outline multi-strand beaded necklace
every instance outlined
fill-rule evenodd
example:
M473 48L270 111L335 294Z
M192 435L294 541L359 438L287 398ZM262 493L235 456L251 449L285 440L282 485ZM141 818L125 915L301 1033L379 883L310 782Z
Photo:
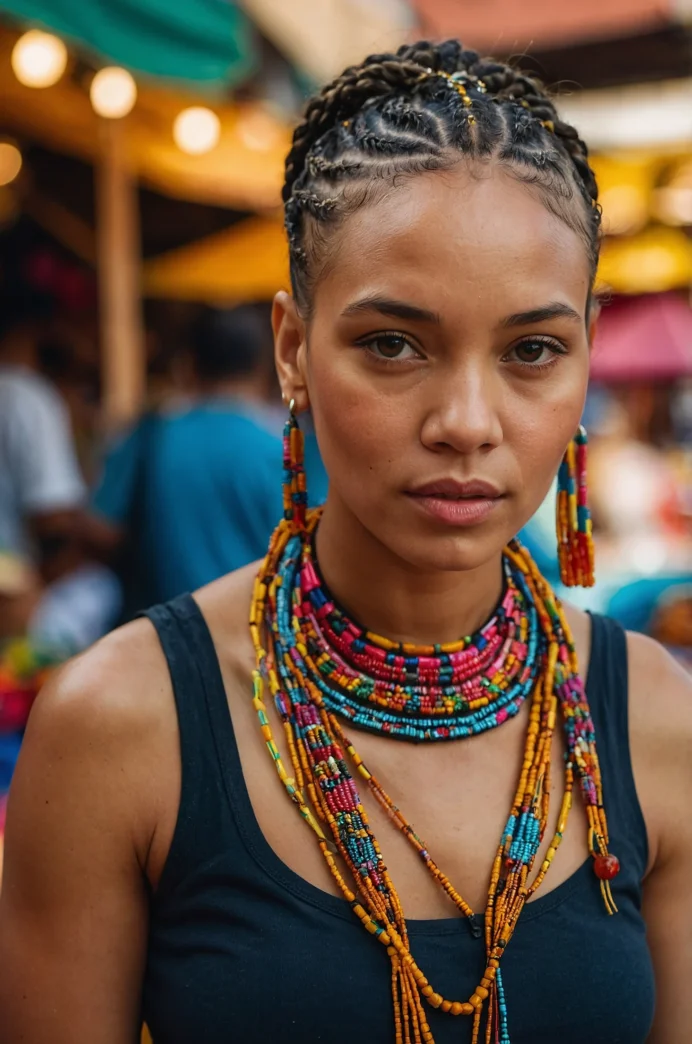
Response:
M620 867L608 850L608 833L593 725L577 665L572 637L560 606L527 552L515 541L504 550L504 594L496 613L477 634L451 644L420 647L390 641L361 628L337 605L318 576L313 539L320 512L304 513L304 481L299 467L288 475L286 519L277 527L255 585L250 625L257 656L253 701L267 747L287 793L314 834L325 861L356 916L390 956L396 1044L433 1042L424 1004L451 1014L473 1016L473 1044L478 1044L484 1021L486 1043L511 1044L500 961L524 906L543 881L563 835L577 778L588 817L588 842L608 913L615 911L609 883ZM493 862L484 925L487 964L478 985L465 1002L445 999L428 981L411 952L404 914L355 783L358 776L419 854L432 876L467 920L474 936L483 932L473 912L435 862L423 842L359 757L342 724L414 742L444 741L480 733L515 715L528 700L530 707L524 758L514 801ZM536 876L529 882L548 819L552 740L559 710L566 736L564 795L555 833ZM273 736L264 695L267 686L282 723L292 768L289 775ZM341 858L352 879L348 884L336 856ZM298 439L293 425L286 436Z

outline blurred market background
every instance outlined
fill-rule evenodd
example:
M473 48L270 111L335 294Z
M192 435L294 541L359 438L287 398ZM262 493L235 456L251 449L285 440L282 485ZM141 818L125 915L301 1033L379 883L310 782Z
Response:
M504 0L241 0L0 0L0 811L33 695L45 672L132 613L141 604L253 558L265 544L278 490L282 410L272 372L269 301L288 282L280 202L282 167L293 124L309 92L349 63L413 38L458 36L470 47L523 63L559 92L562 110L589 143L600 184L605 233L598 283L603 303L593 354L593 380L585 419L591 438L590 492L597 544L598 584L579 601L661 639L689 666L692 647L692 0L582 0L581 4ZM547 502L524 534L546 573L555 580L553 504ZM323 496L326 482L314 444L309 465L314 499ZM267 502L266 519L247 532L258 501ZM195 511L204 518L203 532L195 537Z

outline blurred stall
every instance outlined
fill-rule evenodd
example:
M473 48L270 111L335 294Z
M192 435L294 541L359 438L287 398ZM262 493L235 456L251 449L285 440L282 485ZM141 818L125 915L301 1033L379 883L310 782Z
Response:
M215 305L242 300L269 300L278 289L288 288L288 252L281 215L249 218L228 229L147 261L143 268L143 288L146 295L153 298L200 301Z
M647 383L675 381L692 375L692 312L686 299L675 293L649 294L632 300L620 298L611 302L604 310L598 324L592 356L591 375L593 380L614 383Z
M273 207L278 203L283 158L290 138L284 119L251 94L244 99L231 101L227 93L256 72L257 52L250 22L233 5L217 0L171 7L151 0L146 6L115 5L85 20L74 5L64 4L55 15L52 4L0 4L1 9L65 33L69 48L61 37L34 28L23 33L11 24L0 30L0 126L6 131L5 166L22 162L22 148L31 142L94 164L97 210L93 230L60 203L37 192L29 176L20 177L10 169L3 178L3 142L0 146L0 182L16 182L20 204L87 263L98 268L104 407L107 423L119 426L137 413L144 399L145 354L140 302L140 217L137 204L138 184L178 199L250 212ZM113 59L128 65L107 65Z
M224 0L144 0L136 5L116 0L111 5L3 0L0 4L0 286L4 337L7 314L16 310L40 332L41 379L49 377L56 402L69 410L77 445L81 419L89 408L92 429L115 428L137 417L153 387L152 359L167 352L179 302L171 302L167 322L155 322L157 311L142 299L142 263L148 255L183 245L207 233L231 227L242 218L275 210L279 205L283 160L291 136L287 119L301 92L289 63L272 50L240 8ZM51 606L53 623L76 621L77 596L83 614L85 586L78 570L69 574L70 584L46 582L34 565L0 549L0 635L0 861L6 790L32 700L47 671L93 639L45 627ZM253 287L247 282L236 289L236 299L264 298L266 283ZM45 611L37 627L37 604ZM256 274L265 263L257 257Z

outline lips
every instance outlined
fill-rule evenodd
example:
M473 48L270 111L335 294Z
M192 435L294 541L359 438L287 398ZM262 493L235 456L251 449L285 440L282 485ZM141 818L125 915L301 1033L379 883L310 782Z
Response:
M465 481L460 481L453 479L439 479L409 491L409 495L419 497L436 497L446 499L469 499L473 498L496 499L501 496L500 491L492 484L486 481L476 479Z
M478 524L486 519L503 499L503 495L491 482L475 479L461 482L454 479L440 479L425 484L407 493L408 497L417 508L437 521L453 527L464 527Z

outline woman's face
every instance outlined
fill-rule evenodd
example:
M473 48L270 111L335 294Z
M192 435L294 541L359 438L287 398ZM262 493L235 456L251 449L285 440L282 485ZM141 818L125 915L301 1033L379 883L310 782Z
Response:
M473 173L461 165L451 172L414 176L347 218L331 239L327 267L316 285L312 318L305 327L285 294L276 301L277 354L284 391L312 411L318 442L330 482L329 510L343 512L404 562L419 569L461 570L478 568L494 556L534 513L548 492L566 446L579 424L587 386L589 351L586 311L590 277L586 251L579 237L546 209L535 192L496 167Z

